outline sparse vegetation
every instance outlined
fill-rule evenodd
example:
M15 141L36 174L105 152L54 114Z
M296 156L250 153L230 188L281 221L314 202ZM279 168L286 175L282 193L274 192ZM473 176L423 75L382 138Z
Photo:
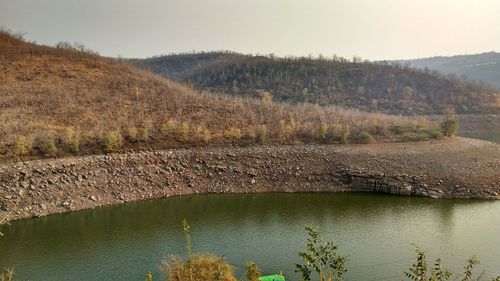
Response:
M458 130L459 124L459 122L452 109L447 109L445 113L445 115L441 123L441 126L442 132L445 136L450 137L455 136Z

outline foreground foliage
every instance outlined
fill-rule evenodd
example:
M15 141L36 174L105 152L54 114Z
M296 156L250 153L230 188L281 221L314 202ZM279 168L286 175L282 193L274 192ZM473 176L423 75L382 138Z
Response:
M405 277L410 280L419 281L442 281L449 280L453 274L443 268L441 259L437 258L432 266L429 265L427 259L425 252L423 251L417 246L416 249L416 262L410 267L408 271L404 273ZM479 260L475 255L466 260L466 265L464 266L464 270L461 276L457 276L454 280L469 281L473 280L473 270L476 266L480 264ZM500 280L500 276L495 277L490 280L494 281Z
M177 256L170 256L164 261L161 267L161 271L165 273L167 280L172 281L208 281L212 280L217 281L236 281L233 268L223 259L209 253L193 254L191 240L190 227L185 219L182 221L186 245L187 261Z
M195 254L191 260L186 261L176 257L170 257L163 263L162 270L166 275L167 280L172 281L207 281L211 280L218 281L234 281L238 280L234 276L234 272L231 266L222 259L211 254Z
M14 269L5 268L4 270L0 272L0 281L12 281L14 278Z
M346 264L348 257L337 254L337 246L329 241L325 241L318 230L309 226L305 227L309 237L307 238L306 251L297 253L304 262L304 264L296 264L296 272L300 273L303 281L312 281L312 273L315 272L319 277L319 281L325 281L342 280L342 275L347 271Z

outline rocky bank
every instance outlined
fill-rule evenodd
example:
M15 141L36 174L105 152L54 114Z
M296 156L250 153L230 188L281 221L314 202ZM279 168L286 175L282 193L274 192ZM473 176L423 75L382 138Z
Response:
M440 141L409 143L358 145L309 145L190 149L138 152L23 162L0 165L0 215L7 216L12 220L33 217L148 199L189 194L269 192L345 192L349 191L381 192L399 195L425 196L435 198L467 198L500 199L500 145L483 141L464 138L456 138Z

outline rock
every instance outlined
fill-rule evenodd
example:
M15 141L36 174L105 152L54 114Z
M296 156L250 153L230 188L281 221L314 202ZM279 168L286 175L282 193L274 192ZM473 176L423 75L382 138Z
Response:
M41 204L39 205L42 210L46 210L47 208L48 207L44 204Z
M24 188L28 188L30 185L31 184L27 181L23 181L19 184Z
M98 198L95 196L93 195L89 197L91 200L96 202L97 200L98 202Z
M252 178L250 181L251 184L256 184L256 182L255 178Z

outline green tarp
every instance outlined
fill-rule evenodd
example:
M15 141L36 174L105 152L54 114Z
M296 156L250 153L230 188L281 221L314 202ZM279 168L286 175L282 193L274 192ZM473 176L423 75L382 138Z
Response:
M260 281L285 281L285 278L283 276L279 275L270 275L266 276L263 276L258 279Z

